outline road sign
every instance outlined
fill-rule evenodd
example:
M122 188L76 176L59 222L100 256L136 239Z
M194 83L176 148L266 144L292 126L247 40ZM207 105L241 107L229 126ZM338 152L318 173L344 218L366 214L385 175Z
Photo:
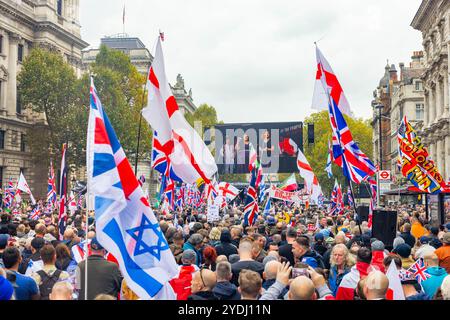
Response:
M384 180L385 181L390 181L391 179L391 171L389 170L383 170L379 171L379 177L380 181Z

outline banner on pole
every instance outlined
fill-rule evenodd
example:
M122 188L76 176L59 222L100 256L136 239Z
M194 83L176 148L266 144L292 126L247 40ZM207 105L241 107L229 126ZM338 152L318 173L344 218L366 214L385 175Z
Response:
M272 198L287 201L289 202L300 203L303 201L303 195L300 191L294 192L290 192L282 190L273 185L272 185L269 191L269 197Z

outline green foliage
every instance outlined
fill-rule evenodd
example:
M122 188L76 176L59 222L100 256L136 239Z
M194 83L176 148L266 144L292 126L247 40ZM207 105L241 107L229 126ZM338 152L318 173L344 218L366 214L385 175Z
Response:
M201 104L196 110L193 114L186 114L185 117L191 126L194 126L194 122L196 121L200 121L202 122L202 126L203 128L207 127L211 127L217 124L218 124L217 112L216 111L214 107L207 104Z
M328 139L331 144L331 128L327 110L313 114L304 120L305 131L308 123L314 123L315 144L308 145L306 130L304 135L304 152L319 181L325 196L329 196L334 185L334 178L329 179L325 170L328 153ZM361 150L371 159L373 147L372 142L372 129L368 120L358 119L354 119L344 116L352 133L353 138L358 144ZM332 166L333 176L338 179L343 188L349 184L342 174L342 169L333 163ZM354 185L354 190L356 193L358 189Z
M40 124L35 127L28 135L28 143L36 160L48 161L49 153L55 153L59 154L63 143L69 140L73 125L71 122L73 115L80 111L77 102L77 91L76 93L77 80L73 68L65 62L60 54L47 51L40 48L34 48L26 58L23 63L21 71L18 76L18 92L25 108L28 108L38 113L44 113L48 126L48 131Z
M32 152L40 157L50 153L59 153L63 142L68 142L68 162L80 166L85 166L86 135L89 110L89 96L90 78L89 74L85 74L81 79L77 79L72 67L58 54L37 48L32 50L29 56L25 59L21 72L18 77L19 88L24 105L38 112L44 112L48 125L48 131L42 125L37 128L29 140ZM136 69L125 54L119 51L111 50L103 46L90 70L90 74L94 75L95 83L104 107L120 141L130 161L134 162L137 141L140 112L146 101L146 92L144 92L145 78ZM143 118L141 130L140 152L139 156L148 158L151 152L151 130Z

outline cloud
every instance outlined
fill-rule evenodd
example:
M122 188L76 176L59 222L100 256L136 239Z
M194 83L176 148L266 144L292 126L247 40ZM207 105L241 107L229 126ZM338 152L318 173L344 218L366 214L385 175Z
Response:
M340 80L354 113L365 118L371 117L371 106L372 94L384 72L384 67L388 58L390 63L409 62L412 51L421 49L421 35L409 25L422 0L382 0L374 2L351 0L328 0L304 1L234 0L222 1L200 0L187 1L177 0L154 1L142 0L126 0L126 29L127 34L139 37L151 51L160 28L166 33L164 48L167 74L170 80L174 82L178 73L183 75L187 88L192 87L194 100L197 105L206 102L216 107L220 119L226 122L288 121L303 120L310 112L316 61L313 42L321 39L318 44ZM81 0L81 12L82 38L97 47L101 37L122 32L122 16L123 0Z

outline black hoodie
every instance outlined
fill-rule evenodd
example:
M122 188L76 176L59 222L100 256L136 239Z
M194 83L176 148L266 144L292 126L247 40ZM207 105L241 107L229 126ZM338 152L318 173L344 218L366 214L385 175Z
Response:
M239 300L242 298L241 297L236 286L232 283L228 281L225 281L221 282L217 282L217 283L213 290L213 294L220 300Z
M221 243L215 248L218 256L221 255L225 255L228 259L230 255L239 253L238 252L237 247L229 242L231 242L231 236L230 231L226 230L223 230L221 234L220 241Z

